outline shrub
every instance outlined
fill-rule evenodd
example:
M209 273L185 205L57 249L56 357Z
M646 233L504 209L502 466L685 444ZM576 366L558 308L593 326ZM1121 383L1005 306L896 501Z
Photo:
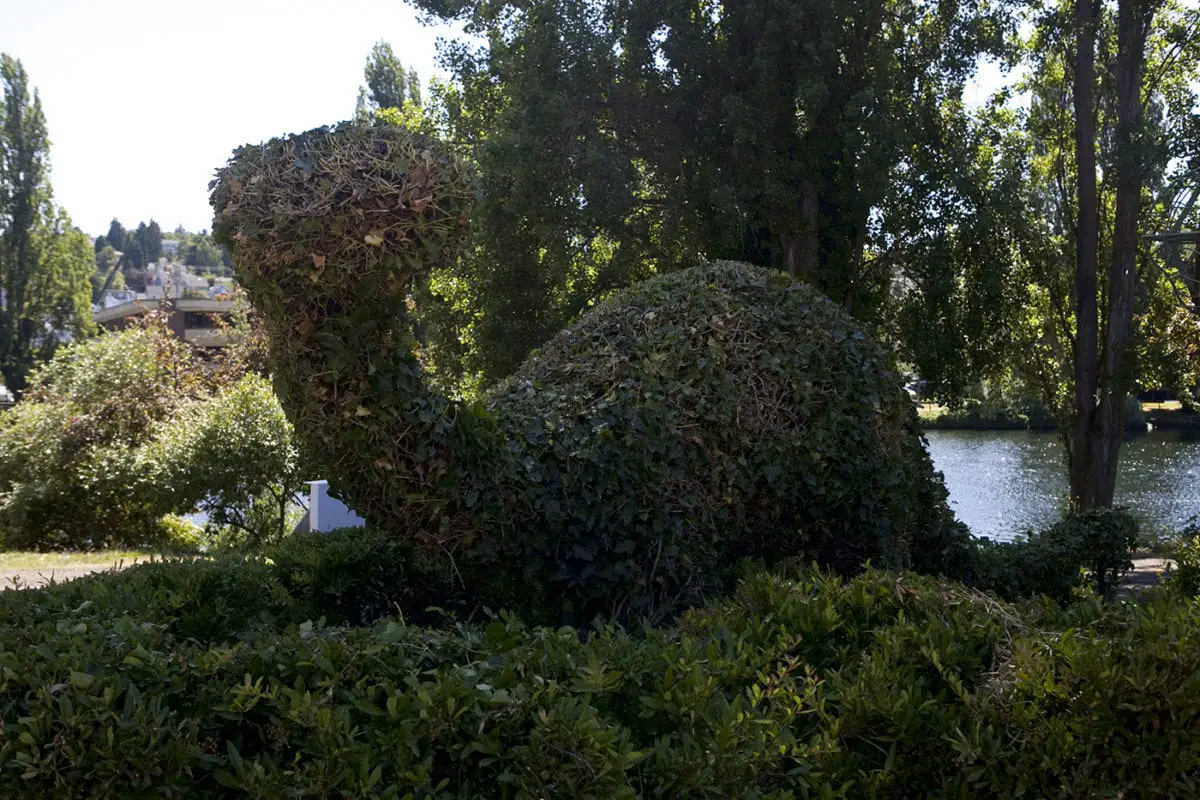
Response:
M162 503L182 512L198 509L207 513L209 530L232 527L244 533L254 545L289 533L290 508L303 486L291 428L267 380L251 373L213 396L192 402L181 409L160 435L143 449L142 457L162 496Z
M39 590L0 593L0 625L18 631L69 613L79 620L96 621L126 617L167 631L180 638L197 638L208 642L228 641L252 627L279 628L321 618L332 624L366 624L395 613L418 623L446 620L449 615L470 613L487 598L468 593L456 576L426 563L402 540L370 529L357 528L321 533L299 534L269 545L257 553L231 552L208 558L194 557L138 564L117 573L100 573Z
M1080 590L1089 588L1103 597L1112 597L1121 578L1132 566L1132 556L1139 540L1139 524L1125 509L1100 509L1069 515L1048 529L1014 542L977 541L974 557L972 584L995 591L1003 597L1011 599L1044 595L1061 602L1067 601Z
M728 262L654 278L597 305L488 396L486 408L452 401L429 390L416 355L408 305L413 280L454 259L465 241L470 184L447 148L426 136L380 125L343 125L240 149L214 182L214 236L234 253L236 269L268 331L275 384L313 464L360 514L431 554L449 554L472 580L497 585L510 606L577 624L599 613L662 618L731 586L730 565L744 555L772 561L800 555L853 572L866 561L931 570L956 569L966 550L966 531L951 519L945 490L920 442L915 413L883 351L840 309L813 289L773 271Z
M168 514L157 521L160 532L157 542L160 549L167 552L195 554L206 546L207 542L203 528L189 520L173 514Z
M150 476L136 456L136 448L154 435L175 410L198 390L189 351L157 321L145 326L80 342L63 349L31 377L30 390L22 402L0 415L0 526L4 548L90 548L143 545L152 542L160 533L155 521L168 509L156 504Z
M466 588L450 571L430 562L402 539L373 530L356 528L322 533L298 534L284 539L266 550L278 583L304 608L332 622L361 625L395 614L418 624L444 621L449 613L470 613L482 599L468 603ZM445 614L430 610L437 605Z
M0 797L194 797L674 797L789 798L1195 796L1200 768L1200 620L1196 606L1154 596L1141 605L1105 611L1095 602L1060 610L1045 607L1013 608L950 583L870 571L848 583L824 574L752 577L726 602L687 612L676 625L629 634L617 626L597 625L585 639L570 629L528 628L507 615L487 623L427 630L392 619L354 630L313 623L249 631L233 645L183 637L174 629L79 607L72 584L29 595L69 594L55 611L0 630ZM205 590L241 599L255 586L242 578L220 587L211 574ZM143 575L187 574L199 565L173 564L140 569ZM166 608L158 586L149 605Z
M257 541L287 529L291 500L300 484L290 427L266 380L252 374L235 380L237 364L227 363L215 373L195 360L189 347L171 334L160 316L150 315L141 325L65 347L32 378L31 391L21 403L0 415L0 545L12 549L84 549L117 546L179 546L170 538L181 531L175 523L159 523L163 514L206 510L214 526L237 526Z
M1175 537L1174 566L1168 571L1167 582L1170 589L1182 598L1192 598L1200 596L1200 516L1192 518Z

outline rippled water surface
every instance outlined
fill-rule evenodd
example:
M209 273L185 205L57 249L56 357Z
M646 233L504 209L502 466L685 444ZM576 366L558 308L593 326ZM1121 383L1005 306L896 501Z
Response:
M1056 521L1064 506L1068 489L1061 443L1056 434L1006 431L927 431L926 435L935 466L944 473L954 511L978 535L1004 539L1026 530L1042 528ZM1179 529L1191 516L1200 514L1200 435L1175 431L1153 431L1125 442L1121 449L1117 487L1117 503L1126 505L1151 529Z

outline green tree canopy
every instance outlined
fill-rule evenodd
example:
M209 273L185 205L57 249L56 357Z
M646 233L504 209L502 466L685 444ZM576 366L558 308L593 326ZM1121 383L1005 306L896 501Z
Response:
M106 238L109 243L115 248L123 251L127 244L127 232L116 217L111 222Z
M406 101L418 107L422 104L419 78L413 69L406 70L388 43L380 39L373 47L367 59L364 71L365 88L360 88L357 110L359 116L386 108L403 109Z
M778 267L809 280L865 321L881 326L896 281L912 263L903 248L932 214L893 213L903 200L968 217L990 198L955 176L976 157L959 139L972 126L958 99L981 54L1001 54L1010 21L1004 7L978 1L934 6L907 0L751 0L731 5L693 0L539 0L523 3L413 1L432 16L461 19L477 40L449 42L440 55L455 82L439 91L447 136L472 150L481 181L475 258L457 274L433 280L453 309L450 338L468 342L478 355L472 366L490 379L501 376L597 296L647 274L718 257Z
M37 92L30 90L27 74L19 61L6 54L0 54L0 83L3 87L3 105L0 109L0 373L8 387L16 393L24 388L28 371L40 359L48 358L64 334L80 334L91 328L90 276L93 271L94 250L86 235L74 228L65 212L53 205L49 180L48 139L43 111Z

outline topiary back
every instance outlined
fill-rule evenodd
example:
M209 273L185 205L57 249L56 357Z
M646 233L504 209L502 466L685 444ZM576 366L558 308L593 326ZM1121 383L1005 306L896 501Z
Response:
M726 262L650 279L597 305L489 394L485 410L450 401L428 391L415 355L406 300L411 277L457 256L465 231L469 188L464 173L437 143L406 131L374 125L323 129L239 151L214 183L215 235L233 251L236 269L267 323L280 395L312 457L340 494L371 521L435 552L448 553L464 579L488 585L475 593L541 618L581 622L597 614L663 616L729 587L737 559L815 559L850 572L868 561L941 570L965 548L966 533L947 510L944 489L921 443L914 409L882 352L843 311L811 288L774 271Z

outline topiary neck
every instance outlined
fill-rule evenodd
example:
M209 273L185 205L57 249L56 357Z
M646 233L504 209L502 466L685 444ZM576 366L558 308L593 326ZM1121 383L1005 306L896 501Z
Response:
M429 389L417 356L407 304L412 277L456 258L465 241L470 184L457 161L437 141L392 126L350 124L238 149L213 184L214 236L231 250L237 274L268 329L274 382L310 463L354 509L371 520L444 513L462 484L484 485L499 447L487 419Z

